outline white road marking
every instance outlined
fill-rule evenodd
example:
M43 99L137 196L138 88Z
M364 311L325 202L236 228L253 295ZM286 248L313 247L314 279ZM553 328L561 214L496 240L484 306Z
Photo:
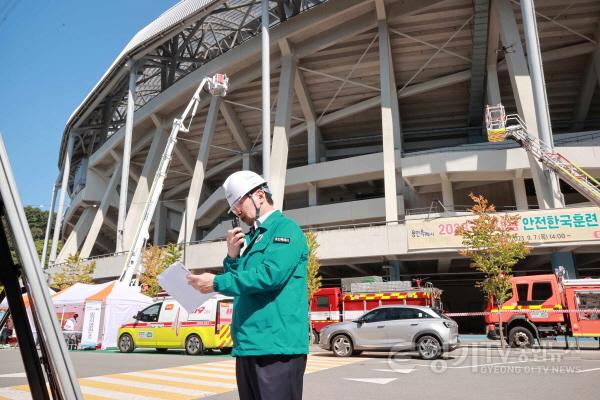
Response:
M0 375L0 378L26 378L26 374L25 372L22 372L18 373L6 374Z
M208 394L215 394L215 392L211 392L192 389L177 387L164 386L159 384L154 384L110 377L102 376L91 378L86 378L87 381L91 381L119 385L126 387L132 387L163 392L168 392L172 391L181 394L196 397L204 396ZM124 394L123 397L129 397L129 394ZM80 384L85 387L85 381ZM202 384L199 380L197 384Z
M595 371L600 370L600 368L591 368L593 369L580 370L576 373L581 373Z
M32 400L32 397L30 393L25 391L18 390L10 388L0 388L0 396L8 398L12 400Z
M416 371L417 370L413 368L405 369L393 368L395 369L373 369L373 371L384 372L393 372L397 373L408 374Z
M111 390L103 389L81 385L81 389L84 394L88 394L117 400L121 400L125 398L128 400L163 400L155 397L149 397L145 395L139 395Z
M342 379L348 380L367 383L372 383L377 384L384 385L396 380L398 378L344 378Z

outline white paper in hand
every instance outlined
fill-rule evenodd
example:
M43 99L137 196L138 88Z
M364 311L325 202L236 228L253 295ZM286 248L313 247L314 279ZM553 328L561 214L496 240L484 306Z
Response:
M188 313L192 313L199 306L215 295L215 292L204 294L200 292L188 284L187 279L187 275L190 273L182 263L176 262L169 267L157 277L159 283L162 288L178 302L179 302Z

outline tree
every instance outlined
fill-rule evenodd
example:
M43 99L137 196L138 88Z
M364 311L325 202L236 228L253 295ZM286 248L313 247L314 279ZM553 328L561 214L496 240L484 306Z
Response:
M311 231L307 231L305 234L307 241L309 251L307 267L307 280L308 298L310 302L315 292L319 290L322 285L321 276L319 275L320 263L316 255L316 252L319 246L318 242L317 242L315 233Z
M462 236L462 244L467 248L460 251L460 254L471 258L471 267L484 274L485 278L476 284L486 295L488 299L492 299L499 312L500 335L501 345L503 349L505 345L500 307L510 296L511 288L512 269L518 261L525 258L529 251L526 242L515 233L520 217L519 215L509 214L498 215L494 206L482 195L476 195L469 193L470 198L474 201L474 205L469 211L475 214L476 218L468 221L456 230L456 235Z
M169 266L175 262L180 260L181 256L181 252L178 246L174 244L168 244L164 249L154 245L147 246L142 255L142 261L144 270L140 275L139 281L142 289L142 293L148 296L153 297L160 292L161 288L156 277L165 270Z
M24 209L25 215L27 220L34 240L44 240L45 234L48 218L49 212L40 209L32 206L25 206Z
M95 260L94 262L84 262L80 257L79 253L76 253L69 256L59 272L54 274L51 279L51 287L60 290L66 289L76 283L93 283L92 275L96 266Z
M307 272L307 289L309 304L309 306L314 294L320 289L322 285L321 276L319 275L320 263L316 255L316 252L319 246L318 242L317 242L315 233L311 231L307 231L305 235L307 242L309 254L308 253ZM310 305L309 307L309 331L311 335L312 342L318 343L318 334L311 328Z

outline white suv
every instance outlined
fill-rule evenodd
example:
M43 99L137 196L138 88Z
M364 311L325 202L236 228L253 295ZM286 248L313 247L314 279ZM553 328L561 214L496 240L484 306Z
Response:
M375 308L356 320L338 323L327 326L321 330L319 346L326 350L332 350L337 357L347 357L359 354L366 350L371 351L417 351L421 358L429 360L437 358L443 353L455 350L459 346L458 333L458 323L428 307L401 305L392 305Z

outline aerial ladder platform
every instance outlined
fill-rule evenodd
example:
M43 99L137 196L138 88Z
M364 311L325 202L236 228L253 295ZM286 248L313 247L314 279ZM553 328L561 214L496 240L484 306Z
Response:
M591 175L559 153L542 141L529 133L525 124L517 114L506 115L503 105L486 106L486 125L489 142L502 142L509 138L514 140L526 151L533 156L545 166L556 173L558 177L567 183L595 205L600 207L600 182Z
M134 234L134 238L131 246L125 257L125 263L119 280L131 286L137 286L139 282L139 276L143 270L142 261L142 254L149 236L149 228L164 185L164 181L166 177L179 132L188 133L200 102L200 98L203 88L207 88L208 92L214 96L225 96L228 89L228 77L223 74L216 74L212 77L206 77L202 80L180 118L175 118L172 125L172 129L165 148L161 157L158 168L149 191L148 199L144 206L143 216Z

